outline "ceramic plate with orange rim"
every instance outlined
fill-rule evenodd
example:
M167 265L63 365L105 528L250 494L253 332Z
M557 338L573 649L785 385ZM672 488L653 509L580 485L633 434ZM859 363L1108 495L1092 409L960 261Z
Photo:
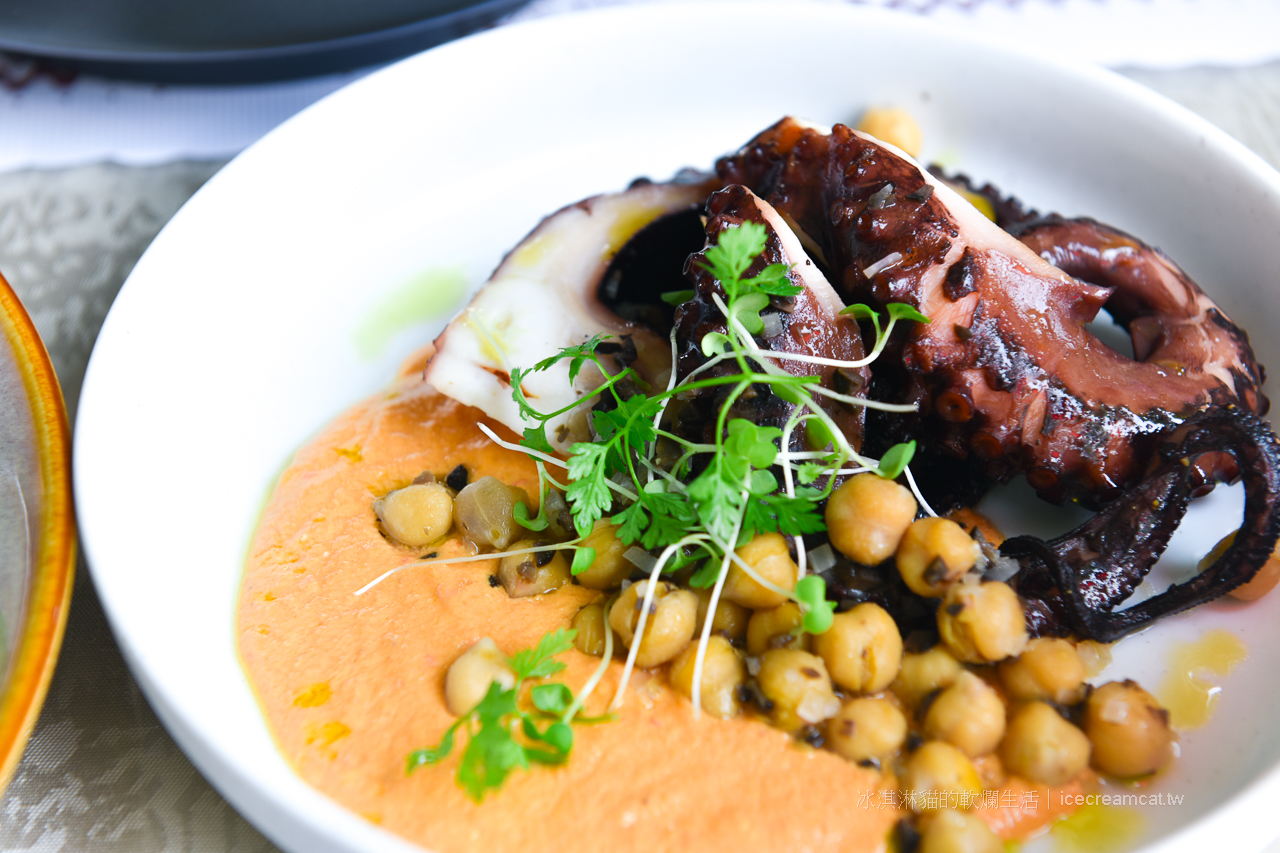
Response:
M49 358L27 313L8 283L0 276L0 328L4 338L0 350L0 660L4 663L3 691L0 695L0 788L7 782L18 762L45 698L65 629L74 571L75 533L69 470L69 444L67 419L61 392Z

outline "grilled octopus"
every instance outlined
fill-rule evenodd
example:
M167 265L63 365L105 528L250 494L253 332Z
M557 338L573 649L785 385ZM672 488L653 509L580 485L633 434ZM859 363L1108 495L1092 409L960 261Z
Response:
M1280 446L1261 417L1268 405L1259 388L1264 377L1244 334L1173 262L1133 238L1090 221L1024 216L1004 230L900 152L841 125L825 132L786 118L716 165L721 181L750 187L788 222L846 302L907 302L932 319L899 340L894 351L876 365L870 396L919 406L915 418L896 418L884 433L894 440L909 436L1000 482L1021 473L1049 501L1076 499L1102 508L1098 516L1072 534L1047 542L1019 537L1004 548L1023 565L1016 582L1038 633L1072 632L1107 641L1150 624L1151 620L1216 597L1249 580L1273 550L1280 533ZM1158 559L1192 496L1214 477L1244 479L1247 497L1244 524L1232 547L1208 570L1132 608L1117 610ZM1104 307L1131 331L1136 358L1129 358L1101 342L1086 327Z
M467 391L470 402L517 431L522 425L511 403L502 336L518 336L520 353L534 361L598 332L621 335L616 361L635 365L649 384L663 384L667 369L682 378L706 365L699 344L708 331L723 331L723 317L713 300L720 287L699 263L699 249L744 220L765 225L768 244L758 264L787 263L804 292L791 300L774 299L759 347L852 362L865 352L856 325L839 311L848 303L906 302L932 319L896 336L872 371L817 367L821 381L839 392L918 408L912 417L833 407L828 410L854 446L872 453L911 437L922 445L915 469L922 482L971 483L969 495L930 493L934 504L975 497L991 483L1022 475L1048 501L1077 500L1100 511L1079 529L1050 541L1017 536L1000 549L1021 566L1013 578L1034 634L1067 633L1108 641L1227 592L1252 578L1280 539L1280 445L1264 420L1263 374L1245 335L1170 259L1135 238L1091 220L1043 216L983 187L996 212L995 223L901 152L839 124L828 133L786 118L716 164L715 176L689 174L667 184L637 183L623 193L588 200L551 216L506 258L493 279L439 341L432 382ZM1120 608L1152 568L1192 500L1219 479L1245 482L1244 521L1232 544L1208 570L1133 607ZM721 402L703 392L670 407L671 430L705 441ZM740 396L733 416L782 426L792 407L763 384ZM1093 335L1087 326L1104 308L1131 333L1135 357L1120 354ZM547 323L529 316L520 299L504 299L504 286L528 290L530 280L549 293ZM693 297L673 311L656 297L680 288L683 278L693 282ZM577 439L574 424L563 424L552 440L560 447ZM666 363L659 340L673 332L675 364ZM809 373L810 365L783 360L787 371ZM564 378L549 377L550 387L565 389ZM451 358L470 371L446 370ZM570 389L568 403L590 389ZM542 400L552 410L566 401Z

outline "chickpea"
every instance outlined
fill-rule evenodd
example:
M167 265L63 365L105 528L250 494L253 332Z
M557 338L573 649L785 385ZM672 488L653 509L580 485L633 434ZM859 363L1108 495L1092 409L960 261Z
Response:
M469 712L485 697L492 683L498 683L504 691L515 687L516 677L506 658L490 637L483 637L453 662L447 671L445 681L445 703L450 713L460 716Z
M514 520L513 507L519 501L532 511L534 507L523 489L508 486L492 476L485 476L468 485L460 491L454 501L454 519L460 532L473 543L483 549L504 550L525 529Z
M652 601L635 661L637 666L644 668L654 667L672 660L692 642L696 622L697 598L693 593L664 581L659 581L654 589ZM650 580L644 580L630 586L622 592L609 611L610 624L629 649L635 643L635 631Z
M922 135L920 127L911 114L902 108L890 107L874 107L866 110L859 121L857 129L900 149L912 157L918 157L922 143Z
M903 580L913 592L926 597L942 597L948 587L957 581L974 566L981 553L980 546L956 522L943 518L928 517L913 522L902 537L896 552L896 563Z
M950 588L937 612L937 621L940 634L950 651L960 660L972 663L993 663L1022 652L1028 641L1025 617L1017 594L1005 583L992 581L980 583L958 583Z
M584 538L580 545L595 549L597 555L589 567L575 576L578 583L589 589L604 591L617 588L631 573L636 567L623 556L629 547L618 539L616 534L617 526L599 519L595 524L591 533Z
M828 500L825 517L832 546L854 561L867 565L877 565L894 554L903 535L915 517L918 508L914 497L909 489L873 473L867 472L852 477L833 492Z
M899 673L903 652L901 635L892 617L879 605L867 601L845 612L836 614L829 630L813 637L812 643L813 651L823 659L836 684L849 691L869 693L884 690Z
M891 685L892 690L911 708L915 708L924 697L937 690L950 686L963 669L960 664L946 649L944 645L939 644L924 652L915 654L905 654L898 676Z
M593 602L580 609L573 619L571 626L576 632L574 646L582 653L597 657L604 656L606 641L605 631L613 629L607 625L605 605L599 602ZM615 655L626 648L617 634L613 632L613 651Z
M701 708L718 718L727 719L737 716L741 711L741 705L738 695L739 688L746 680L746 669L740 654L723 636L713 636L709 639L704 659L702 675L699 691ZM698 644L692 643L672 662L669 672L669 678L673 687L685 696L692 698L694 674Z
M497 574L510 598L520 598L552 592L569 582L571 576L570 565L562 550L511 555L501 558ZM511 550L519 550L551 544L543 540L522 539L511 544Z
M1054 787L1066 784L1089 766L1091 746L1084 732L1066 720L1050 705L1042 701L1033 701L1021 707L1013 714L1003 741L1000 746L1000 755L1008 771L1032 782Z
M1032 640L1020 656L999 663L999 676L1002 684L1011 697L1021 700L1045 700L1063 705L1073 705L1084 699L1086 671L1084 662L1071 642L1060 638L1045 637Z
M998 788L1006 781L1006 773L1002 762L997 753L989 753L973 759L972 762L978 774L983 790L989 790Z
M1076 651L1084 666L1087 678L1092 678L1101 674L1112 662L1111 645L1089 640L1083 640L1076 644Z
M981 678L969 671L961 671L952 685L941 691L929 706L923 721L923 730L926 737L946 741L959 748L972 758L995 751L1005 733L1005 706L999 694Z
M437 483L408 486L391 492L373 502L373 509L387 534L397 542L412 547L423 547L447 534L453 523L453 495L447 487Z
M747 634L751 611L743 606L726 600L722 597L718 602L712 622L712 634L722 636L732 642L740 642ZM695 634L700 636L708 609L712 592L711 588L692 590L698 598L698 607Z
M758 575L776 586L789 591L794 589L799 569L790 556L786 540L780 533L769 533L756 536L735 553ZM788 599L785 595L762 585L744 571L735 561L731 561L722 591L722 598L751 609L778 607Z
M543 535L557 542L562 542L577 538L578 534L575 527L570 509L564 496L559 490L552 488L546 492L542 509L548 522L548 526L543 530Z
M908 733L907 721L901 710L889 699L874 697L860 697L845 703L826 725L826 743L837 753L854 763L872 759L883 760L891 757L902 748Z
M773 724L787 731L795 731L807 724L817 724L834 716L840 710L840 702L835 696L831 682L822 659L810 653L793 649L774 649L765 653L761 659L757 682L762 693L773 704L769 712Z
M1160 706L1153 697L1132 680L1109 682L1093 691L1086 702L1084 730L1093 746L1091 764L1105 774L1121 777L1143 776L1159 770L1170 760L1175 736L1170 728L1168 711Z
M902 785L914 810L918 812L926 810L927 801L924 795L931 792L941 794L939 805L959 805L967 807L972 805L981 791L980 779L974 765L966 755L951 744L935 740L926 742L909 755L905 763Z
M1003 853L1005 849L1004 843L986 821L972 813L950 809L943 809L934 813L929 819L923 831L917 853Z
M802 630L803 613L799 605L793 602L788 602L776 608L758 610L751 614L746 633L746 644L748 653L754 656L760 656L772 648L794 648L809 651L811 646L811 636Z

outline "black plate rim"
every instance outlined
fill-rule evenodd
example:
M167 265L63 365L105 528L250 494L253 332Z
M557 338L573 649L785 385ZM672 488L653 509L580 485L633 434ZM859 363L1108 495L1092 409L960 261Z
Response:
M0 51L77 72L160 82L187 83L244 83L273 81L343 72L388 61L458 38L495 23L498 19L525 4L529 0L482 0L467 7L398 26L331 39L258 48L183 51L109 50L52 45L0 37Z

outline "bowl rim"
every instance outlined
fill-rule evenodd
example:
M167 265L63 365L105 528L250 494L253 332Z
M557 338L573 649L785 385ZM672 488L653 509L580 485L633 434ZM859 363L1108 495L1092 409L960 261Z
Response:
M23 753L47 694L65 633L74 580L77 544L70 472L70 436L66 409L56 373L32 320L9 283L0 274L0 331L12 345L33 415L36 448L40 457L40 472L45 498L39 521L39 534L33 574L28 582L23 613L7 685L0 699L0 791L7 785Z

